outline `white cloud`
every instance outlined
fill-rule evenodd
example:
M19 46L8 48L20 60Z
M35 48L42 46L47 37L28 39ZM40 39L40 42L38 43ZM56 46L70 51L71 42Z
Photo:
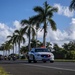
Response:
M13 23L13 24L15 27L15 29L20 29L21 27L21 25L19 21L15 20Z
M12 35L14 31L14 30L22 28L21 27L21 25L19 21L15 20L12 24L13 24L12 27L10 27L7 25L3 23L0 23L0 44L4 43L5 42L8 35ZM26 45L28 40L27 38L28 37L24 36L26 39Z
M65 43L69 43L67 42L75 40L75 18L72 18L72 20L70 24L70 28L69 26L66 30L61 31L60 29L57 29L57 31L52 31L52 30L49 26L48 28L48 32L46 38L47 41L52 43L56 43L60 45L60 46L64 44ZM41 38L43 38L43 30L41 33L39 29L38 33L39 31L38 36L39 40Z
M13 35L11 34L15 31L13 30L20 29L21 26L19 21L15 20L13 23L13 27L9 27L9 26L3 23L0 23L0 44L1 44L6 41L6 39L8 35Z
M61 31L60 29L57 29L57 31L52 31L52 30L49 26L48 28L48 32L46 38L47 41L53 43L59 43L57 44L61 45L68 42L72 40L75 40L75 18L72 18L72 20L69 27L65 30ZM10 27L7 25L3 23L0 23L0 44L5 41L7 36L12 34L14 30L14 28ZM43 38L43 29L42 32L39 28L38 35L38 39L42 39L39 41L44 41L42 40ZM15 21L13 22L15 26L15 29L19 29L20 27L20 22L19 21ZM27 38L26 35L25 38ZM27 41L29 40L27 39L26 39Z
M70 12L72 11L70 11L68 6L62 6L59 4L53 4L55 5L53 6L58 8L58 14L63 15L69 17L73 17L74 15L74 11Z
M70 26L67 30L69 37L69 39L75 40L75 18L72 18L72 23L71 21Z
M4 23L0 23L0 44L4 42L6 39L6 37L12 33L11 29L13 28L10 28L6 25Z

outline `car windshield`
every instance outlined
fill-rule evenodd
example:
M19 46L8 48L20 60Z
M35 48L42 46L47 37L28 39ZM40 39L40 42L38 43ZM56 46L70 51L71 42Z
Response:
M47 49L35 49L35 52L49 52L49 50Z

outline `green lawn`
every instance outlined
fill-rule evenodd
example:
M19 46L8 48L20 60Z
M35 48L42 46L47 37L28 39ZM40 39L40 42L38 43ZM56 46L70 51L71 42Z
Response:
M10 75L8 74L7 73L1 66L0 69L0 75Z
M75 62L75 60L71 60L65 59L55 59L55 61L60 62Z

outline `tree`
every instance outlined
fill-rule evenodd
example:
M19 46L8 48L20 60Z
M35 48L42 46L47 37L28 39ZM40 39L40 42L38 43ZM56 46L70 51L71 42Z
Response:
M36 48L37 46L37 37L38 29L40 28L40 24L41 24L39 16L35 15L36 16L32 16L31 19L33 23L34 26L37 26L35 27L36 35Z
M11 50L12 46L9 42L10 41L7 41L1 45L1 50L6 51L6 56L7 54L7 50L10 54L10 48ZM3 54L4 56L4 53Z
M14 33L12 34L14 35L11 35L7 36L7 39L9 39L9 44L10 42L13 46L13 54L14 52L14 48L16 44L16 37Z
M22 53L24 53L28 52L28 46L22 46L20 49L21 54Z
M74 10L75 10L75 0L72 0L69 7L71 11Z
M4 51L5 52L4 46L5 44L4 42L2 45L1 43L0 50L1 51L3 51L3 55L5 55Z
M65 42L64 45L62 45L63 48L68 51L74 50L75 52L75 41L70 41L70 42L66 44Z
M53 45L49 42L46 42L46 47L48 48L52 46Z
M43 42L44 47L45 46L46 40L47 26L49 23L50 25L52 29L52 30L56 30L56 24L53 20L52 18L53 14L53 12L57 12L57 8L55 8L51 6L49 6L49 3L48 5L46 1L44 4L44 7L38 6L34 7L34 11L38 13L36 16L37 19L39 19L39 22L43 23L43 25L42 29L44 29Z
M23 31L27 32L29 39L29 44L28 42L29 50L30 51L31 46L30 43L31 35L32 33L32 38L34 38L35 34L35 30L32 24L32 21L30 17L29 20L27 20L25 19L21 21L21 24L24 26L25 24L25 27L23 29Z
M53 49L56 51L53 52L55 56L56 59L59 59L57 58L61 59L66 58L66 54L67 52L62 48L58 46L59 45L55 43L53 47Z
M20 45L21 43L25 43L25 39L23 35L23 29L22 28L19 30L15 30L14 33L16 37L15 38L17 44L18 42L19 52L19 56L20 54Z

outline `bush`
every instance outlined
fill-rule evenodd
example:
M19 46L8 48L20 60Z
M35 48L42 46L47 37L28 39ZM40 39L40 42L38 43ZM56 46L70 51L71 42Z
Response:
M22 56L19 58L24 59L25 59L25 56Z
M67 51L66 55L66 59L75 59L75 51L73 50L69 51Z
M57 51L53 52L55 57L55 59L65 59L66 57L66 53L68 53L64 50L60 50L62 51Z

